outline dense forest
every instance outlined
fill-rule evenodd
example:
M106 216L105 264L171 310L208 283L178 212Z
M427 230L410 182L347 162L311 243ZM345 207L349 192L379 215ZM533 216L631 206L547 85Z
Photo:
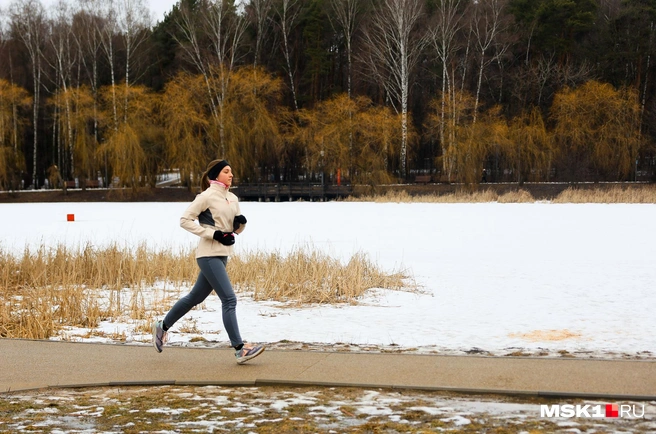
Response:
M0 13L0 186L4 189L58 187L76 178L81 185L154 186L157 174L174 169L190 187L211 159L228 158L240 182L309 182L317 180L375 184L415 180L418 175L436 182L510 182L655 181L656 164L656 57L656 0L180 0L161 22L152 23L145 0L62 0L47 9L37 0L15 0Z

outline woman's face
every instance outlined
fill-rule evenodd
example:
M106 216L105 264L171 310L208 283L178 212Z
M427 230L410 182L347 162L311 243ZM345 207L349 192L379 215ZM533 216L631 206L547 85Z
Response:
M217 181L224 183L226 186L230 187L232 182L233 176L232 171L230 166L225 166L219 174L217 178Z

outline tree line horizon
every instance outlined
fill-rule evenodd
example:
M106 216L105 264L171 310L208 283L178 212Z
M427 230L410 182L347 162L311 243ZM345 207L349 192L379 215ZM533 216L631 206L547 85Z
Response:
M55 187L74 179L96 181L135 188L155 184L158 172L176 169L187 187L193 187L210 160L223 157L232 163L240 183L309 181L318 179L375 185L429 175L434 182L511 182L656 181L655 63L656 0L179 0L161 22L151 22L146 0L60 0L47 10L39 0L14 0L0 15L0 189Z

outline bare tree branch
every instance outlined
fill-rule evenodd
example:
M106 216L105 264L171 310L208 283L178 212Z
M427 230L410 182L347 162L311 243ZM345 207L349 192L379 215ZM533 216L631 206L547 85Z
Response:
M423 15L422 1L418 0L382 0L376 3L375 13L372 15L369 28L365 29L364 38L368 52L368 66L370 70L383 84L387 92L396 104L395 108L401 115L400 173L402 178L406 177L408 133L408 105L410 86L410 77L428 40L428 35L421 33L418 25Z

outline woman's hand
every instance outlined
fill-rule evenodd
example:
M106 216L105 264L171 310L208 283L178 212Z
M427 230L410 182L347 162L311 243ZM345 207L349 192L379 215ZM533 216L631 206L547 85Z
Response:
M235 243L235 239L233 233L225 233L221 231L217 230L216 230L213 235L214 240L218 241L219 242L224 245L229 246L234 244Z
M243 230L242 225L244 225L247 223L247 219L242 215L238 215L234 217L233 224L233 231L236 233L241 233Z

